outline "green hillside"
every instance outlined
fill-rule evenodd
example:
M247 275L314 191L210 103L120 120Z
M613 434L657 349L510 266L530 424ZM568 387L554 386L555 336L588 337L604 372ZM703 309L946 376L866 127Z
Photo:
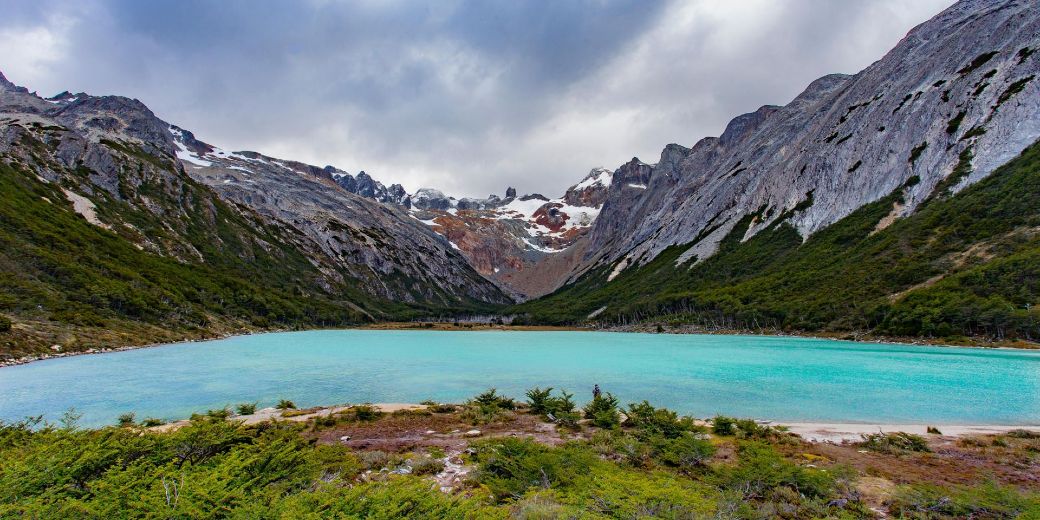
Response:
M120 190L133 190L136 201L143 197L169 216L169 220L96 190L94 196L105 201L96 208L103 221L124 223L107 230L89 223L75 211L58 183L42 181L18 160L0 161L0 303L0 330L0 351L0 359L47 351L51 345L60 345L64 351L211 336L220 333L273 328L340 326L375 320L404 319L423 314L449 312L442 308L377 300L351 283L349 278L330 288L320 272L293 244L292 231L266 223L247 208L233 207L185 176L175 177L179 185L171 187L169 173L163 182L144 175L152 165L173 172L174 164L147 165L159 159L137 150L120 149L137 169L135 179L121 179ZM66 188L74 187L78 175L84 178L91 172L79 171L62 178ZM161 255L138 248L142 236L163 251ZM45 161L42 149L36 159ZM133 163L135 154L145 158Z
M875 233L878 224L902 198L905 186L808 238L805 242L784 219L744 243L739 242L755 215L744 218L723 242L718 253L702 262L676 265L677 258L693 243L670 248L646 265L629 269L607 284L606 277L613 266L602 266L550 295L509 309L524 321L560 324L587 322L590 314L605 307L594 319L604 323L627 324L642 322L697 325L717 329L777 329L793 331L858 331L884 335L940 337L961 336L1037 340L1040 336L1040 185L1040 144L1036 144L977 184L951 196L948 189L969 172L970 152L962 155L962 163L917 212Z

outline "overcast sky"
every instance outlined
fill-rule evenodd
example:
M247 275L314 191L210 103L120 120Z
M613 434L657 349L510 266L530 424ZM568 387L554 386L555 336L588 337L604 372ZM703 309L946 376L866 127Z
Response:
M613 169L634 156L655 163L663 146L673 142L689 146L703 136L718 135L730 118L765 104L785 104L815 78L831 72L855 73L883 55L911 29L951 4L952 0L628 0L462 1L334 0L278 1L0 0L0 69L13 82L48 96L64 91L125 95L143 100L160 118L193 131L199 139L227 149L251 150L319 165L331 164L351 172L365 170L384 183L401 182L408 190L433 186L460 197L503 193L507 185L556 197L596 165Z

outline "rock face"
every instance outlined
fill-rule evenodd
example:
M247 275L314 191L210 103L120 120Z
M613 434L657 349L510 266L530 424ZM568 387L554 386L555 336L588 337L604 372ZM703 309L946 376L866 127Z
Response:
M539 194L529 194L518 197L515 188L507 188L504 199L492 194L486 199L463 198L458 201L434 189L421 189L411 196L414 216L448 239L467 259L478 272L497 283L520 300L545 295L560 286L580 258L572 247L584 237L592 225L607 195L612 173L601 168L592 171L579 183L569 188L560 199L549 199Z
M893 218L909 214L937 190L958 190L981 179L1040 137L1040 11L1034 1L992 1L966 0L955 5L910 32L890 53L858 74L822 76L786 106L766 106L732 120L721 136L704 138L691 148L670 144L652 166L634 159L615 171L600 214L589 233L583 261L570 278L575 279L594 265L642 265L673 244L686 248L679 261L701 260L715 253L719 243L743 216L756 215L745 239L783 219L805 237L833 223L858 208L910 183L905 205L893 208Z
M0 152L32 168L42 182L56 182L68 187L77 212L96 211L97 222L124 235L144 250L190 262L208 261L192 234L197 219L213 217L200 200L185 200L188 187L207 198L214 193L250 219L259 236L274 228L323 273L317 283L328 288L351 286L379 299L428 305L453 306L483 302L504 303L510 300L497 286L480 276L446 240L405 212L409 197L399 184L387 188L362 171L354 176L330 166L323 168L269 157L253 152L229 152L200 141L191 133L158 119L142 102L122 97L64 93L51 99L42 99L0 77ZM137 231L141 223L120 222L114 203L140 209L166 231L159 235ZM272 245L254 241L254 247L268 248ZM213 221L206 228L219 229L221 224Z

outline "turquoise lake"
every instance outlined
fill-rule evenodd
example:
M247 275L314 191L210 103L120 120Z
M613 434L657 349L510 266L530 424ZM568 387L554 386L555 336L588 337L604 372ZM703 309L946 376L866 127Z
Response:
M83 415L82 426L112 424L120 413L134 411L138 417L183 418L193 413L254 400L267 407L285 397L303 406L367 402L459 402L490 387L518 399L532 386L563 388L573 392L580 404L588 399L594 383L618 396L624 403L642 399L700 417L722 414L787 421L1040 425L1040 352L852 343L817 339L759 336L640 334L597 332L337 330L265 334L104 354L53 359L0 369L0 419L10 421L41 413L53 421L72 406Z

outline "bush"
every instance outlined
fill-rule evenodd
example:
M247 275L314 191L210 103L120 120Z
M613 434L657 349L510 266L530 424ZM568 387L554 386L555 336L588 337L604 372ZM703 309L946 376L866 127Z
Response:
M498 500L503 500L521 496L530 489L547 489L569 485L579 478L598 462L595 456L587 450L573 445L557 448L550 448L528 439L503 438L484 441L473 444L478 469L475 476L478 482L486 486Z
M433 413L452 413L457 411L457 407L452 404L439 403L431 400L427 400L419 403L427 407L427 410Z
M251 415L255 413L257 409L257 403L243 403L236 406L236 410L239 415Z
M573 395L563 390L560 391L560 395L555 397L550 395L553 389L550 387L543 390L537 387L527 391L528 402L531 412L542 416L546 418L551 418L555 419L557 423L564 421L568 423L576 423L580 416L575 418L573 413L576 407L573 399Z
M476 396L472 400L472 402L484 407L496 407L505 410L512 410L516 408L516 404L513 399L503 396L497 394L497 390L494 388L490 388L490 389Z
M731 436L737 434L736 424L736 420L730 417L718 415L712 421L712 433L723 436Z
M12 327L12 323L10 319L0 314L0 333L2 333L10 331Z
M573 411L561 411L554 414L554 416L558 425L569 429L576 430L580 428L579 422L581 418L581 414Z
M290 400L285 399L281 399L275 407L276 409L283 410L296 409L296 405Z
M223 409L207 410L206 416L213 419L226 419L230 417L231 411L227 408L221 408Z
M928 426L926 429L926 433L931 434L938 435L942 435L941 431L937 428L932 426Z
M632 403L628 405L627 419L624 425L638 428L644 437L649 437L659 435L669 439L680 438L685 432L701 430L694 423L692 418L688 417L679 418L676 412L663 408L656 408L645 400L639 404Z
M381 417L384 414L371 405L367 404L363 404L350 407L350 408L344 412L348 414L354 419L358 421L372 421Z
M550 408L552 387L544 389L537 387L527 390L526 395L528 399L528 404L531 412L540 415L545 415L551 412Z
M484 405L473 403L466 406L459 416L461 420L468 422L474 425L480 425L494 423L512 415L512 412L503 409L494 405Z
M889 502L889 511L893 516L903 518L1040 518L1040 497L1024 495L1016 489L990 482L971 487L958 487L948 488L921 484L902 487Z
M368 470L379 470L384 468L390 466L393 461L393 457L384 451L374 450L372 451L363 451L357 453L358 460L362 467Z
M742 441L738 447L739 463L734 466L724 466L718 469L714 478L721 487L741 493L745 499L761 498L783 486L810 498L825 498L830 496L835 488L835 481L827 472L801 467L785 459L771 445L758 441Z
M411 460L410 463L412 475L420 476L437 474L444 470L446 464L442 461L431 457L422 456Z
M163 425L165 422L164 420L157 418L146 418L141 421L141 425L145 427L154 427Z
M119 427L127 427L135 425L135 413L130 412L119 415L117 420Z
M589 419L597 426L604 428L614 428L620 425L620 415L618 409L618 400L610 392L594 396L592 401L586 404L583 410L585 418Z
M659 458L668 465L676 467L687 473L704 468L707 462L715 453L715 447L708 440L690 434L686 434L674 439L667 440L661 444Z
M884 433L879 433L873 434L865 434L861 436L863 440L860 445L866 449L881 452L899 452L903 451L916 452L930 452L926 439L921 436L902 432Z

